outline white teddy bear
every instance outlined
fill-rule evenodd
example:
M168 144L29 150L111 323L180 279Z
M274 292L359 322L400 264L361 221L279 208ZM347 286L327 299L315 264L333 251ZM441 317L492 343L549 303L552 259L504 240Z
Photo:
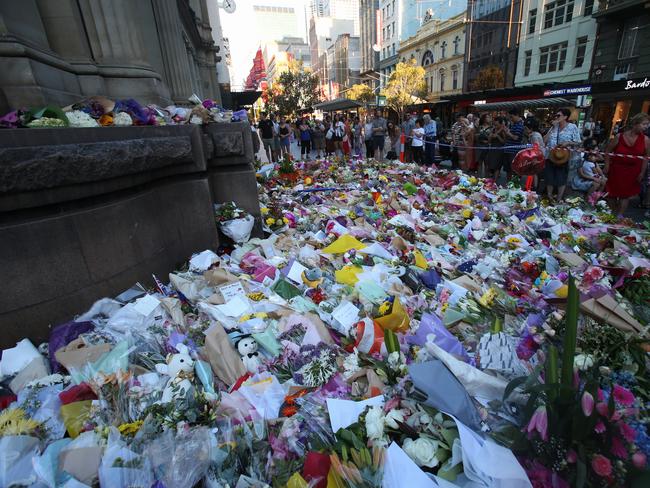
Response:
M179 352L176 354L168 355L166 364L156 364L156 369L158 373L166 375L170 377L163 392L161 403L167 403L184 397L192 390L193 386L190 380L194 374L194 362L190 355L187 347L183 344L179 344L175 347Z
M260 365L260 360L257 343L253 337L249 335L244 335L237 343L237 349L242 358L243 363L249 373L254 374L258 372Z

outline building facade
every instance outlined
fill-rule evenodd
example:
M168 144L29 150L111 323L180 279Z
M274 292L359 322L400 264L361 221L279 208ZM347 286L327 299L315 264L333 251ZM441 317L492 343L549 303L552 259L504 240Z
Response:
M348 34L343 34L338 36L334 44L334 56L332 68L333 72L333 81L337 86L338 93L344 92L353 85L360 82L360 69L361 65L360 54L360 37Z
M462 93L466 38L465 11L460 14L446 20L441 20L428 17L414 36L402 42L398 53L400 61L416 60L418 64L425 69L425 78L427 89L427 98L431 101L438 101L448 96Z
M593 14L598 24L598 32L590 79L594 89L592 113L594 120L601 120L608 130L619 120L624 122L631 116L639 112L650 113L650 52L647 48L650 44L650 11L645 0L603 0Z
M359 8L360 30L361 68L361 82L366 84L373 89L377 87L379 83L379 77L378 73L380 56L379 52L381 48L377 34L378 32L377 27L380 14L379 7L379 0L360 0Z
M524 0L523 29L520 38L515 85L548 84L558 82L566 83L577 81L586 81L589 77L594 45L596 41L596 19L592 16L595 6L593 0L570 0L566 1Z
M220 100L216 63L216 47L213 39L206 0L155 0L148 2L81 0L62 0L55 2L26 0L19 2L0 2L0 64L6 68L0 76L0 113L15 107L53 105L65 106L87 96L103 95L115 99L134 98L142 102L166 105L171 102L187 104L188 97L195 93L201 97Z
M509 88L514 86L517 65L518 45L521 32L520 20L523 15L523 0L468 0L467 8L468 28L466 39L466 62L464 82L464 91L468 92L488 89ZM496 71L498 76L488 77L484 76L491 70Z

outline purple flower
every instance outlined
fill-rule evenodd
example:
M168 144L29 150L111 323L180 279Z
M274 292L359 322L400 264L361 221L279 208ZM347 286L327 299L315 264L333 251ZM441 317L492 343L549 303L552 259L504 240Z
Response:
M529 434L536 430L540 435L545 442L548 438L548 420L546 408L545 406L540 406L534 413L530 420L526 429Z

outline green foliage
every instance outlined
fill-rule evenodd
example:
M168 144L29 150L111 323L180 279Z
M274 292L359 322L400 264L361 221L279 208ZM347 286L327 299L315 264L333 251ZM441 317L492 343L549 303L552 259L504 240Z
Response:
M391 75L383 94L386 98L387 105L396 111L401 119L407 106L413 104L418 97L424 97L426 93L425 71L423 67L417 65L414 59L409 62L397 64L396 69Z
M368 85L364 84L354 84L350 89L346 91L346 94L349 99L358 101L364 103L370 103L375 99L375 95L372 89Z
M264 95L267 110L273 112L278 112L284 115L293 115L299 111L310 108L315 104L319 102L318 89L318 77L313 73L305 71L301 69L292 69L281 74L270 89L266 91Z

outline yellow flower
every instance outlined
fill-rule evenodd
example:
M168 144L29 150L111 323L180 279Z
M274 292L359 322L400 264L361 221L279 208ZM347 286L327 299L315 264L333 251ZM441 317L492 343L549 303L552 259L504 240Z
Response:
M289 219L285 217L282 218L284 219L282 219L284 223L285 224L289 224Z
M262 215L265 215L269 213L269 209L267 207L263 207L259 210L261 210Z
M123 435L128 436L134 436L139 430L143 423L142 419L134 422L121 424L118 428L119 432Z
M476 184L478 181L479 180L475 177L473 176L469 178L470 185L471 184Z
M463 218L468 219L472 217L472 210L470 209L464 209L462 213Z
M587 240L585 236L581 235L575 240L579 243L583 243Z
M469 199L465 199L460 203L463 205L468 205L470 204L470 200Z
M273 225L277 222L276 221L273 217L270 217L266 219L266 224L269 226Z
M18 408L14 409L7 409L0 413L0 437L4 436L21 435L29 435L42 424L30 418L27 418L26 412Z
M388 182L388 178L386 176L382 175L381 175L378 177L379 181L384 182Z
M490 288L480 297L478 301L480 305L481 305L486 308L490 308L492 305L497 294L495 290L492 288Z
M383 316L389 313L390 309L392 305L390 302L386 301L379 307L378 312L380 316Z

